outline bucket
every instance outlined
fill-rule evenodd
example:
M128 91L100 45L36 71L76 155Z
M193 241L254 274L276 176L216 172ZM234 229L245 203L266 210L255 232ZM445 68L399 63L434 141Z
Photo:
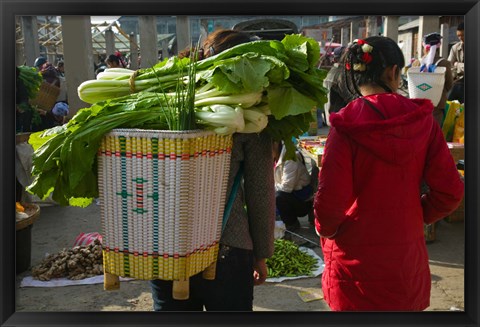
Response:
M444 86L445 78L446 67L436 67L434 72L420 72L420 67L411 67L407 72L409 98L425 98L431 100L434 106L437 106L441 98Z

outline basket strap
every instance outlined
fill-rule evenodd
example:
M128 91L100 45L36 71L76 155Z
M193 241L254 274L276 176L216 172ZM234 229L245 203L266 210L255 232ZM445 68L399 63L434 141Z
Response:
M235 177L234 183L232 187L224 213L222 223L222 233L223 231L230 215L231 210L233 206L234 200L238 191L238 189L240 185L241 180L243 177L243 162L244 161L240 162L240 166L237 173Z
M384 120L386 120L386 118L384 114L372 103L368 100L362 97L360 98L372 109Z

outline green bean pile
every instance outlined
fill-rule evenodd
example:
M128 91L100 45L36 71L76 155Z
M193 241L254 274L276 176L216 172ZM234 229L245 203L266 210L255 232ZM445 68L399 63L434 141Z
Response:
M267 259L266 262L268 269L268 277L284 277L309 276L313 276L312 271L318 267L316 259L310 255L299 249L298 245L291 241L283 239L275 239L274 244L275 248L273 256Z

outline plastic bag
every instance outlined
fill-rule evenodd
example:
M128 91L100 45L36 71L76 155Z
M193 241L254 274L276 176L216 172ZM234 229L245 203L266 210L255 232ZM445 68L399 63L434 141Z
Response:
M86 246L92 243L98 238L101 243L102 241L102 235L96 232L86 233L81 232L76 238L74 242L73 246Z
M462 104L459 109L459 114L455 121L453 136L452 142L463 143L464 135L464 107Z
M447 101L446 104L445 114L445 118L442 125L442 131L447 142L452 142L456 118L458 117L460 113L460 109L461 105L459 101L455 100L451 101Z

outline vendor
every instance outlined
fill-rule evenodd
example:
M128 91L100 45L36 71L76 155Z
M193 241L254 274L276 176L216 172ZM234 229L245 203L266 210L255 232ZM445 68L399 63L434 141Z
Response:
M297 217L302 217L306 215L312 210L313 202L313 190L310 184L311 178L305 163L305 159L300 152L296 151L297 160L285 160L285 148L281 142L274 142L273 147L273 154L275 162L274 171L276 198L276 205L277 213L286 226L287 230L294 231L300 228L300 223Z

